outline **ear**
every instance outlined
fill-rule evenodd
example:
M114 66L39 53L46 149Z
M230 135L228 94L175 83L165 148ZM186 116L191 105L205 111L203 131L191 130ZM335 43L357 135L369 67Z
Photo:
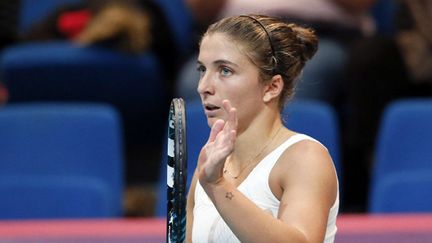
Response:
M263 101L267 103L276 98L280 95L283 89L284 85L283 79L281 75L278 74L273 76L269 83L265 85L264 90Z

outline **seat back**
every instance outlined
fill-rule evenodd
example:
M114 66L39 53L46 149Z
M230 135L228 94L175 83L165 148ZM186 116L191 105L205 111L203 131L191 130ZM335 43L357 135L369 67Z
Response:
M121 114L125 125L125 136L130 144L152 144L163 135L162 125L164 118L163 106L167 103L168 91L158 60L151 52L138 56L124 54L105 48L95 46L82 48L67 42L48 42L46 43L30 43L15 46L5 49L1 56L0 63L0 78L9 90L9 103L36 101L68 101L101 102L108 103L116 107ZM154 119L147 119L150 115ZM144 120L148 124L142 125Z
M115 110L109 106L96 104L38 103L31 104L12 104L0 109L0 159L0 193L4 195L0 201L0 218L14 219L27 218L63 218L86 217L115 217L122 216L123 180L123 155L121 125L119 116Z
M40 43L30 43L13 46L4 50L0 60L0 69L1 79L9 89L11 102L58 100L93 100L105 102L115 102L132 106L137 101L160 102L165 96L166 88L162 80L159 63L156 57L151 52L144 55L135 56L124 54L102 47L80 47L65 41L55 41Z
M377 140L375 152L375 159L373 171L373 177L375 177L390 173L411 170L417 170L432 169L432 151L431 147L432 135L432 99L406 99L393 102L386 108L383 114L380 127L377 136Z
M417 170L415 171L403 171L381 176L374 181L374 185L371 189L369 200L369 213L428 213L432 212L432 170Z
M332 107L325 103L319 101L305 100L297 100L287 105L282 112L282 118L286 126L293 131L303 133L316 139L326 146L333 160L339 179L339 183L341 183L342 175L342 165L340 159L340 144L339 140L340 133L336 113Z
M415 200L428 200L426 194L421 195L415 193L422 189L431 188L430 180L426 176L431 177L432 173L424 174L428 171L432 171L432 152L430 142L432 139L432 99L428 98L424 99L417 99L414 98L395 101L386 107L382 117L376 143L374 167L373 166L369 195L369 212L374 213L422 211L428 210L432 212L432 208ZM397 202L383 202L386 200L394 200L397 199ZM403 190L404 194L400 194Z

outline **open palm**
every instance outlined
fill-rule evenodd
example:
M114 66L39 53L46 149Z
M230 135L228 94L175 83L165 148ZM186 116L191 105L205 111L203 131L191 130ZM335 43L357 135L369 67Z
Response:
M237 133L237 116L236 109L232 107L228 100L223 100L223 109L227 112L228 116L227 120L225 121L221 119L216 121L213 125L207 143L203 146L198 159L198 167L199 179L201 184L209 184L216 183L223 178L223 171L225 160L233 152Z

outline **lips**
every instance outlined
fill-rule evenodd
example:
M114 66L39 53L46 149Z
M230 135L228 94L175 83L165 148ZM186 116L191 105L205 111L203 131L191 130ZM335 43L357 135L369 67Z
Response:
M205 113L208 117L213 117L217 116L217 114L220 109L220 107L213 104L207 103L206 103L203 105Z
M216 110L221 108L217 106L212 104L205 104L204 107L206 110L212 111Z

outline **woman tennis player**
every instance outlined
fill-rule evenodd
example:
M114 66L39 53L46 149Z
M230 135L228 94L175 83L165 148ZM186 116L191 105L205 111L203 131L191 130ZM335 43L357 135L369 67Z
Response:
M245 15L225 18L210 26L201 41L197 65L201 76L199 82L198 89L211 131L207 143L202 148L188 197L187 208L187 242L333 242L336 234L336 218L339 206L337 177L332 160L326 148L313 138L285 128L281 120L280 112L284 105L293 95L296 80L305 64L316 52L318 41L313 31L293 24L288 24L272 17L256 15Z

